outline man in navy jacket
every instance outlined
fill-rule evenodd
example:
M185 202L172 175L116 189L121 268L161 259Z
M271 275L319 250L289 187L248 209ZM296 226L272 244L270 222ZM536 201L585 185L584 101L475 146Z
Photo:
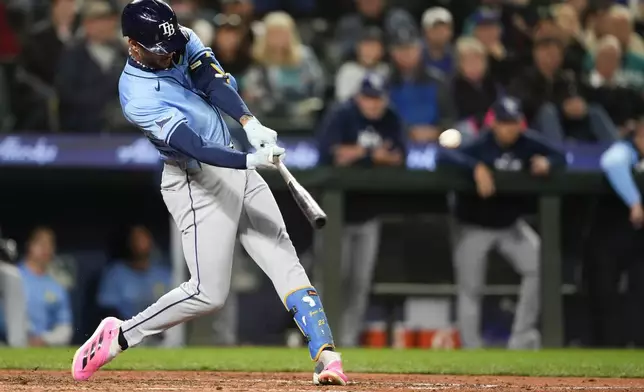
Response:
M323 122L319 137L320 159L322 164L342 167L351 166L371 167L386 166L400 166L404 164L405 149L403 139L404 132L401 118L389 103L384 79L379 74L368 74L362 82L360 90L356 96L332 109ZM358 344L361 327L367 308L371 282L379 245L380 224L377 218L378 207L374 198L367 195L351 195L347 195L347 213L345 217L346 227L344 231L342 268L340 272L343 282L345 305L339 339L339 344L345 346L354 346Z
M566 163L564 154L532 131L522 127L523 114L518 99L504 96L493 105L495 120L491 128L469 144L455 150L442 150L439 156L439 165L455 165L471 173L476 183L478 195L460 194L456 197L455 215L457 226L453 255L458 291L458 301L457 310L459 326L464 347L475 348L482 346L480 327L481 294L485 285L487 253L495 247L512 265L522 278L516 314L508 347L515 349L539 348L540 344L540 335L536 327L539 310L539 258L540 240L537 234L522 218L532 198L496 195L493 171L527 171L536 176L546 176L554 167L563 167Z

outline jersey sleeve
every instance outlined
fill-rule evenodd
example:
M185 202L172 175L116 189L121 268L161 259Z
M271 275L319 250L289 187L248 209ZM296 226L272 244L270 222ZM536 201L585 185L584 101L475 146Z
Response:
M188 37L188 42L186 45L186 49L185 54L188 64L191 64L197 59L206 53L210 53L212 56L212 50L204 45L194 31L186 27L181 28Z
M187 123L186 117L177 108L165 105L159 101L133 100L126 105L123 111L126 119L139 128L150 138L162 141L167 144L172 134L180 124Z

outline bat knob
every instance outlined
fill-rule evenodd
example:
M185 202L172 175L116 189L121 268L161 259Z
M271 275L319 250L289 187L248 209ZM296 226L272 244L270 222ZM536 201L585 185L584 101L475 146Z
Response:
M316 218L315 218L314 222L313 222L316 229L320 229L324 227L326 225L327 221L327 217L325 216L321 216Z

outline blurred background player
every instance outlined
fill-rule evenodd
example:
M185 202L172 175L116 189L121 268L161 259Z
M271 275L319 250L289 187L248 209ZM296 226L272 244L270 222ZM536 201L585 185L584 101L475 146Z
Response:
M153 240L148 229L139 225L131 228L128 234L127 253L124 259L114 261L107 268L101 277L97 299L97 304L103 308L104 315L112 315L120 319L130 319L152 304L165 293L171 289L171 272L168 266L161 260L153 259ZM154 341L145 343L157 343L161 340L156 337Z
M482 346L480 331L481 319L481 301L485 280L488 254L494 247L507 259L522 278L517 308L508 347L515 349L540 348L540 335L537 328L539 309L539 260L540 240L534 230L522 219L530 202L523 197L495 195L493 171L527 171L536 176L547 176L553 168L564 167L566 163L563 153L522 126L523 115L519 101L510 97L502 97L493 105L495 119L490 129L485 131L479 138L455 150L444 150L441 159L443 163L456 165L472 173L479 195L458 194L454 211L456 226L453 248L453 259L458 290L457 317L463 346L467 348L478 348Z
M633 171L641 172L641 163L644 152L644 122L640 121L635 131L624 140L616 142L602 155L601 166L616 194L600 198L591 228L584 268L589 297L588 302L591 318L591 344L601 347L616 347L622 345L644 347L644 318L639 310L644 298L644 265L641 261L641 255L644 250L644 210L642 206L641 194L634 180ZM621 287L627 287L625 301L621 299ZM627 315L625 322L614 322L622 319L623 315Z
M49 346L65 346L70 343L73 331L73 322L69 296L65 288L50 275L50 266L55 256L55 236L53 230L47 227L37 227L31 234L26 246L26 257L18 264L26 298L28 322L28 345L36 347ZM14 316L10 313L5 313L0 325L8 326L14 321L7 318Z
M17 251L15 241L8 239L0 238L0 319L4 319L4 325L0 324L0 335L2 335L2 340L12 347L25 347L28 343L28 322L25 291L20 271L14 264L17 257Z
M377 73L369 73L362 80L360 90L352 99L339 105L329 112L322 124L319 135L320 156L323 164L339 167L356 167L403 166L405 161L404 130L401 118L389 103L386 90L385 79ZM372 279L380 243L380 223L377 218L377 208L350 208L352 204L364 206L369 203L369 197L349 196L347 214L344 219L346 226L344 231L342 269L340 275L343 280L342 286L346 291L343 295L344 303L340 342L344 346L357 346L368 306ZM353 215L352 211L361 211Z

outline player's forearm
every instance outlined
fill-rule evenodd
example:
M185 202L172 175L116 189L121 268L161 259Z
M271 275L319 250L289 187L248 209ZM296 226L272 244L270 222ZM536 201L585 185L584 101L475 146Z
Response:
M241 118L252 117L252 114L227 75L211 54L207 54L202 56L190 66L192 79L198 89L208 96L211 103L236 120L241 122Z
M63 346L68 344L71 340L73 331L70 324L59 324L51 330L43 334L41 337L45 343L49 346Z
M171 147L203 163L213 166L236 169L247 169L247 154L224 146L213 144L208 146L187 124L182 123L174 130L167 141Z

